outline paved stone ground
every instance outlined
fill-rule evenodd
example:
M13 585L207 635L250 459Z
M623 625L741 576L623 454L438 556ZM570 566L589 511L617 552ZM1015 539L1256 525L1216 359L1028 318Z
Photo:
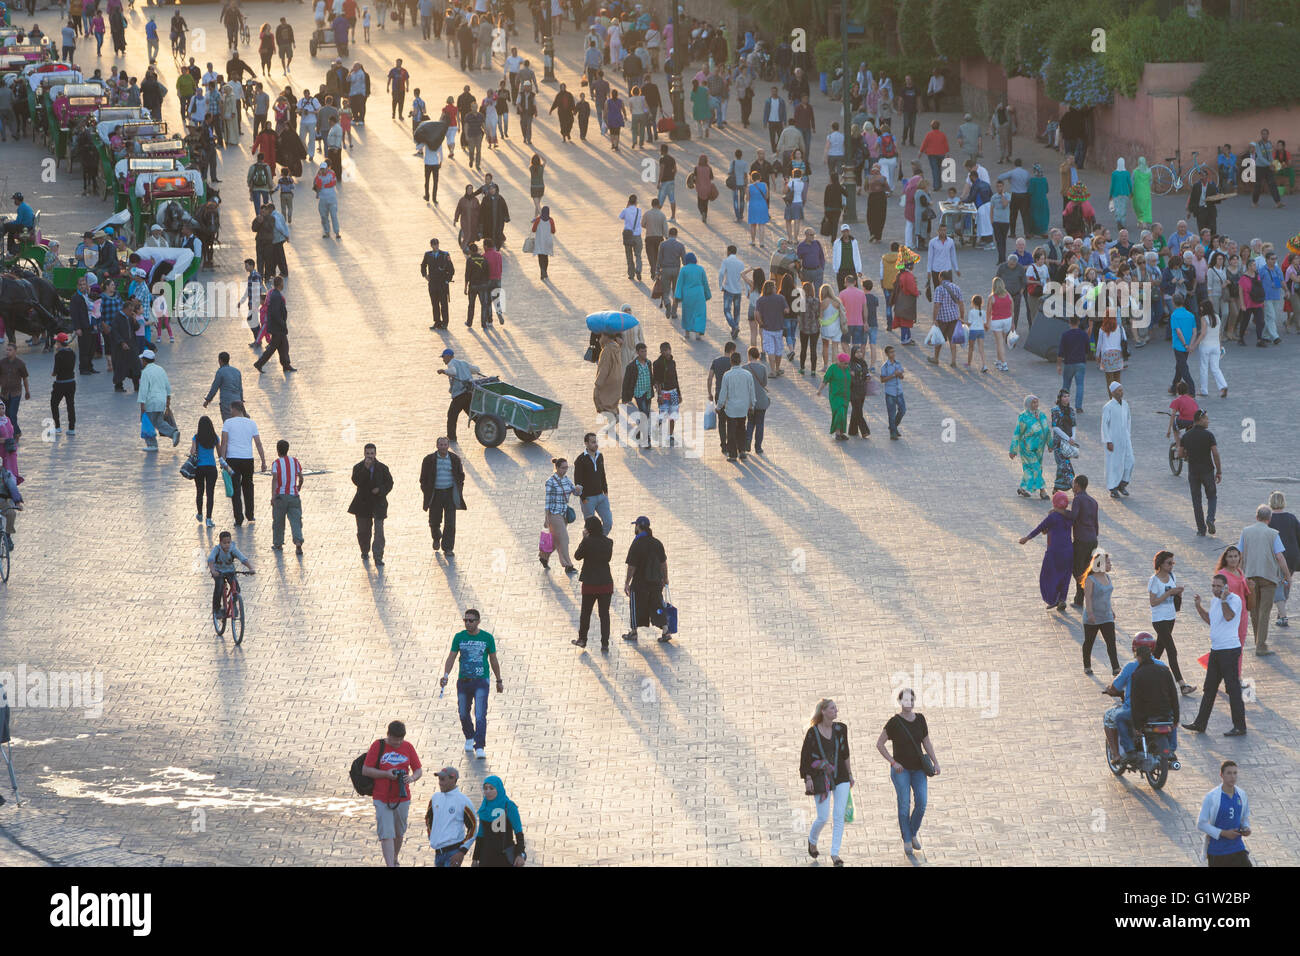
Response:
M683 632L675 645L616 643L608 658L571 648L579 600L576 582L537 567L534 549L550 457L575 454L593 418L582 315L629 300L645 319L647 340L674 342L690 409L702 409L706 370L726 334L715 296L707 342L686 344L623 273L615 212L638 181L640 155L561 143L549 119L536 128L560 244L546 288L519 249L528 217L526 159L516 134L485 160L511 204L505 328L431 334L417 264L431 234L450 242L453 199L474 177L447 163L440 207L422 204L407 126L388 121L381 78L400 54L432 105L467 80L409 27L357 48L377 87L342 201L342 241L318 239L306 188L298 201L289 292L295 376L252 371L244 324L230 317L160 350L188 438L220 348L233 353L269 451L283 435L306 466L304 558L272 553L265 480L259 479L258 521L236 535L262 572L248 581L249 634L240 650L211 633L201 558L216 536L193 523L190 488L175 475L184 450L141 454L131 398L111 393L106 375L81 382L78 436L40 436L51 361L25 349L37 396L19 414L28 431L19 455L30 502L2 607L3 670L103 671L103 714L67 707L17 711L15 756L28 805L0 809L2 861L132 864L375 864L371 808L350 791L346 766L396 716L429 768L453 761L476 799L484 774L500 773L521 809L533 864L801 864L809 807L796 771L801 733L818 697L835 696L854 736L858 813L843 850L850 863L899 864L892 789L872 745L901 685L972 671L998 683L994 707L924 702L944 774L931 783L923 863L951 865L1196 864L1195 815L1224 758L1237 759L1256 815L1251 847L1261 864L1300 863L1295 632L1277 632L1278 656L1245 662L1255 688L1248 738L1225 742L1226 701L1219 701L1209 735L1182 743L1184 767L1163 792L1106 776L1100 729L1103 678L1079 673L1080 615L1044 615L1035 585L1042 544L1015 545L1047 509L1013 495L1019 472L1005 451L1024 394L1055 395L1053 367L1017 351L1008 376L933 369L908 349L906 441L886 441L881 399L868 404L873 439L836 445L812 383L794 374L774 383L766 458L728 466L703 436L704 454L607 449L618 549L635 514L649 514L668 549ZM1102 503L1104 544L1114 555L1119 631L1128 636L1148 622L1143 594L1152 553L1171 547L1189 586L1206 593L1219 539L1195 539L1184 482L1167 473L1163 435L1169 356L1149 347L1128 372L1138 463L1132 499ZM565 403L562 428L533 447L510 440L492 452L463 437L468 492L453 566L431 555L417 488L418 465L442 430L447 397L436 356L447 343L488 371ZM1293 338L1280 349L1228 351L1230 400L1208 399L1225 459L1219 537L1234 537L1270 489L1296 481ZM452 696L438 698L436 681L461 609L474 605L497 638L507 693L492 696L487 761L464 760ZM107 213L67 175L41 183L35 145L4 146L4 192L24 189L64 245ZM372 440L396 477L384 570L359 562L350 518L348 469ZM230 148L221 161L228 211L216 278L242 276L246 152ZM745 241L723 202L706 227L685 201L677 226L713 274L726 241ZM1232 234L1282 239L1295 231L1292 216L1233 202L1222 213ZM732 149L765 145L766 133L735 128L674 151L685 166L702 150L722 169ZM1089 373L1080 471L1099 475L1100 375ZM1193 682L1208 630L1185 611L1176 633ZM988 289L993 254L963 253L966 292ZM302 40L309 34L308 7L250 5L253 25L287 10ZM570 29L559 38L560 78L575 78L579 47ZM143 72L141 19L135 16L126 67ZM186 12L216 40L216 6ZM320 82L303 48L292 80ZM1050 158L1037 145L1019 143L1027 163ZM819 123L828 125L835 107L818 95ZM415 786L419 808L433 791L431 778ZM432 855L416 847L407 864L428 865ZM813 196L825 183L817 146ZM1171 227L1177 199L1156 206Z

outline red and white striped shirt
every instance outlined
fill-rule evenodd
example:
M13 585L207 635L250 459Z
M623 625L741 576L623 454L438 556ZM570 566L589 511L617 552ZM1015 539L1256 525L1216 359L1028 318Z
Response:
M279 457L272 464L273 495L287 494L292 495L298 495L298 486L302 476L302 470L299 462L296 458L288 457Z

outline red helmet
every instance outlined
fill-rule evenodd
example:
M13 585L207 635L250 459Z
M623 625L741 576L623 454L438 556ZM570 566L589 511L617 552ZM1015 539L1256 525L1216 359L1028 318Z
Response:
M1157 642L1155 636L1148 632L1143 631L1136 634L1133 639L1132 648L1135 655L1139 653L1139 648L1145 648L1150 652L1154 650Z

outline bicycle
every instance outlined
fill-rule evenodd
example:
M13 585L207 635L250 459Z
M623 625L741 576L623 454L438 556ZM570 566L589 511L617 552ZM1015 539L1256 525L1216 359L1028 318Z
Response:
M8 542L8 535L0 530L0 583L7 583L10 571L10 550Z
M1198 160L1198 151L1191 151L1192 165L1184 179L1181 173L1181 154L1166 158L1165 163L1150 167L1152 193L1161 197L1181 190L1185 183L1190 183L1199 172L1203 170L1209 173L1212 179L1216 179L1215 171Z
M1181 439L1183 432L1178 429L1175 411L1170 410L1157 410L1157 414L1165 415L1174 420L1172 439L1168 452L1168 461L1171 472L1176 476L1181 475L1184 459L1181 453Z
M220 611L213 614L213 627L217 635L223 635L228 621L231 626L231 636L236 646L242 644L245 627L244 605L236 575L253 575L255 571L245 570L223 572L223 593Z

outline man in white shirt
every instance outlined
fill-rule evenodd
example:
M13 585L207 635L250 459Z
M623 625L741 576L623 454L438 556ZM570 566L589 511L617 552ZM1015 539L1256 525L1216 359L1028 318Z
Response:
M247 416L244 403L234 401L231 405L231 417L223 422L218 456L225 460L235 474L235 492L231 499L236 527L241 526L246 516L250 523L254 521L253 450L255 446L260 459L260 472L265 473L268 468L257 425Z
M618 215L622 223L622 238L626 259L628 280L640 281L642 274L642 252L643 248L642 229L642 212L639 208L637 196L633 194L628 196L628 203Z
M929 112L939 112L939 98L944 88L944 77L936 66L929 79L925 93L925 109Z
M1211 647L1207 667L1203 696L1199 710L1192 723L1182 725L1186 730L1204 734L1221 682L1225 684L1229 699L1232 727L1224 736L1241 736L1246 734L1245 716L1239 673L1241 657L1241 643L1238 635L1242 608L1241 598L1229 590L1226 576L1218 574L1213 577L1212 589L1213 595L1208 611L1203 605L1200 594L1194 596L1195 610L1210 627Z
M167 375L160 365L156 365L156 354L147 348L140 357L144 365L138 389L138 400L142 417L149 419L155 431L155 435L146 439L145 451L158 451L157 434L165 434L172 438L173 448L179 443L180 437L178 427L166 420L170 412L171 387Z
M431 798L425 820L431 848L435 851L435 867L460 867L476 841L479 822L471 799L458 789L458 770L450 765L437 772L439 790Z
M767 126L769 133L771 151L776 154L778 140L787 123L787 108L784 100L780 98L778 88L774 86L771 89L771 96L765 101L763 109L763 119Z
M517 97L519 86L519 72L523 62L523 58L519 56L517 47L511 47L510 55L505 58L505 69L509 84L512 102Z
M838 173L844 161L845 155L845 139L838 122L833 122L831 126L831 130L826 139L825 150L829 175L834 176Z
M300 126L299 135L303 140L307 159L314 161L317 138L317 114L320 109L320 103L316 98L308 93L301 97L297 105Z
M740 306L745 289L742 276L745 268L744 263L738 258L736 245L727 245L727 254L720 266L718 274L718 282L723 294L723 307L724 317L730 327L732 340L736 341L739 337Z
M744 449L747 419L757 402L755 377L742 366L742 360L739 350L731 354L731 368L723 375L717 390L716 401L719 428L725 428L727 461L746 460L748 456Z
M432 179L432 201L434 205L438 205L437 194L440 170L443 161L442 148L431 149L426 146L423 150L425 184L424 189L424 198L426 202L430 200L430 179Z
M948 270L959 277L961 274L957 264L957 254L955 241L947 233L947 225L941 222L937 228L937 233L930 241L928 245L927 267L930 277L930 283L936 289L939 284L939 274Z

